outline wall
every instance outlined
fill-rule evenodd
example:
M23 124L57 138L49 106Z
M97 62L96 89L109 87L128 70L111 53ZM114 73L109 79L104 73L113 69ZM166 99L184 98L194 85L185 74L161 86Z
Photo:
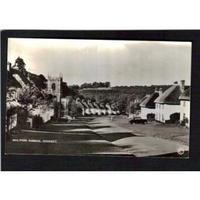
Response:
M45 109L41 107L37 107L39 108L34 109L34 111L32 111L32 115L34 116L35 115L40 115L42 118L44 123L50 120L53 115L54 117L54 109L50 108L45 108Z
M170 115L174 113L180 113L181 108L180 105L174 105L162 104L156 103L156 114L155 119L158 121L165 123L165 121L170 119Z
M156 110L157 109L153 109L142 107L141 108L141 114L140 115L142 119L147 119L147 114L152 114L150 113L155 114Z
M47 82L48 89L48 93L49 93L56 96L57 97L57 101L60 101L61 95L61 91L62 87L61 89L62 78L60 77L50 77L49 75L48 80L48 84ZM52 89L52 84L55 84L55 90Z
M17 114L14 114L10 116L9 123L9 128L8 126L9 130L10 130L17 126Z
M185 118L189 119L188 120L188 123L186 123L186 127L189 127L190 125L190 101L185 100L187 101L181 100L181 104L180 107L181 105L180 112L180 121L181 121Z

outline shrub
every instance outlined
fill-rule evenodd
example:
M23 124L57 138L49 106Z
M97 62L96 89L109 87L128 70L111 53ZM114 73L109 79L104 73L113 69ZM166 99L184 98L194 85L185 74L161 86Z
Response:
M44 123L42 117L39 115L35 115L33 118L33 128L36 128L37 129L41 127Z
M182 127L183 126L187 126L185 125L189 122L188 118L184 118L181 122Z

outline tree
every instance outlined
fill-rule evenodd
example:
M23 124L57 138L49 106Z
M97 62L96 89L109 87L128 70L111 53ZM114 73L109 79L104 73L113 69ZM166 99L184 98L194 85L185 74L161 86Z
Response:
M30 112L29 108L27 106L23 106L25 107L22 107L19 109L18 110L17 116L18 114L17 121L17 127L18 131L24 128L27 128L27 123L26 123Z
M39 115L35 115L33 118L33 128L37 129L40 128L42 127L40 126L42 126L44 122L43 123L43 118Z
M17 66L20 71L24 69L25 69L25 65L26 65L23 59L19 57L15 60L15 66Z
M14 68L15 67L17 67L20 72L25 76L27 77L28 76L28 72L26 71L25 66L26 65L23 59L19 57L15 60Z
M77 108L76 101L73 99L70 103L69 107L70 105L70 116L72 117L76 117L77 115Z
M40 74L39 77L43 82L47 82L47 80L43 74Z
M26 65L23 59L19 57L15 60L15 62L14 66L15 66L20 70L18 71L24 72L25 70L25 65Z
M105 84L105 87L110 87L110 82L105 82L104 86Z
M12 108L11 106L8 110L7 108L6 115L6 139L9 140L11 135L10 130L10 125L13 123L12 118L13 115L16 114L17 110L17 107L12 106Z
M105 87L103 88L107 87L110 87L110 82L95 82L91 83L84 83L79 87L82 88L94 88Z
M93 82L92 85L93 88L97 88L101 85L97 82Z
M128 104L127 98L128 100L128 95L124 94L122 96L121 94L118 100L119 110L119 111L124 114L126 113Z
M13 122L18 119L14 118L13 120L13 117L16 113L17 115L18 107L20 107L20 105L14 98L15 95L14 95L16 91L7 89L6 107L6 139L10 139L10 130L12 127Z
M69 88L74 90L78 90L80 88L79 85L70 85Z

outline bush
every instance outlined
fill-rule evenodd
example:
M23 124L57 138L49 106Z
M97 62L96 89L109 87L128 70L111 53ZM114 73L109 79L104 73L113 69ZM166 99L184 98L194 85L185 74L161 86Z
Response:
M82 108L77 108L77 116L82 116Z
M41 127L44 123L42 117L39 115L35 115L33 118L33 128L36 128L37 129Z
M27 126L27 122L26 124L28 117L28 113L27 109L19 109L18 113L17 122L17 127L19 130L25 128L29 128Z
M189 121L188 118L184 118L181 122L181 126L186 126L186 125L188 122Z

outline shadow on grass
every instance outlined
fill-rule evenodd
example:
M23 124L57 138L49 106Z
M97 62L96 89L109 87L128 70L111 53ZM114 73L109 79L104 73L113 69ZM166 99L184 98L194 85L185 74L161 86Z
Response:
M93 125L88 125L88 129L89 128L93 130L103 128L110 128L112 126L106 125L99 125L91 126Z
M172 153L165 154L159 155L155 156L157 155L153 156L147 156L150 157L155 157L160 158L158 157L163 158L189 158L189 151L185 151L184 153L180 154L176 152Z
M102 142L98 142L80 143L59 143L55 144L45 143L18 143L8 142L6 146L6 153L11 154L35 154L54 155L76 155L97 154L103 154L103 152L107 152L104 154L110 154L123 153L120 148L106 142L104 144L103 140Z
M129 137L138 136L131 133L126 133L118 132L120 133L115 132L113 133L104 133L106 134L102 133L104 134L98 133L98 135L99 135L104 139L110 142L113 142L120 139Z

